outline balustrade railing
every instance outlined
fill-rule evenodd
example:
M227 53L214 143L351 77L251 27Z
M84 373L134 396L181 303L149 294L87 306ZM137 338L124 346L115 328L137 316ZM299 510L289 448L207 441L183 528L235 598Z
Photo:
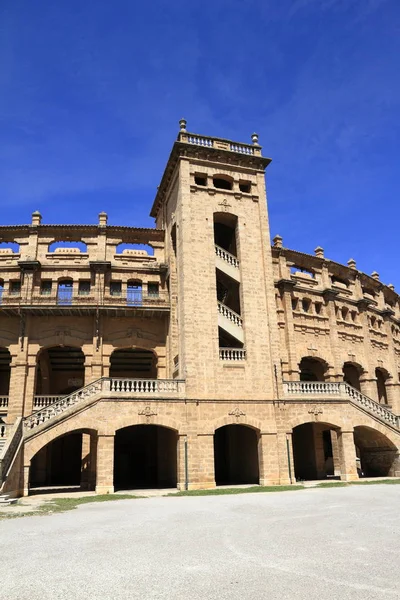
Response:
M244 154L253 155L254 155L254 147L247 145L235 143L230 143L230 150L236 152Z
M246 359L246 350L238 348L219 348L219 356L221 360L230 361L242 361Z
M184 392L185 384L184 380L152 379L112 378L103 377L72 393L64 397L46 396L36 396L35 401L40 408L24 419L24 427L27 431L36 427L61 414L71 407L90 398L102 393L105 395L113 394L164 395L178 395Z
M209 147L213 147L214 144L213 139L201 136L188 134L187 138L187 142L192 144Z
M118 307L167 308L170 302L168 291L161 290L157 293L142 293L133 295L128 292L120 295L114 294L46 294L34 295L30 297L15 296L9 295L7 296L3 295L0 305L6 307L20 306L47 307L86 307L90 306L97 307Z
M239 266L239 260L233 255L224 249L217 245L215 245L215 248L216 256L220 258L232 266L236 268L240 267Z
M41 408L46 407L63 398L65 396L59 395L37 395L39 396L34 396L34 400L33 404L34 408Z
M342 398L349 399L350 401L393 427L400 428L400 417L397 416L384 406L366 396L351 386L344 382L311 382L292 381L283 383L285 396L308 396L317 397L326 396L330 397L334 396Z
M0 408L7 408L9 403L9 397L7 396L0 396Z
M239 327L242 327L243 323L242 318L235 312L224 304L220 302L218 302L218 312L223 316Z

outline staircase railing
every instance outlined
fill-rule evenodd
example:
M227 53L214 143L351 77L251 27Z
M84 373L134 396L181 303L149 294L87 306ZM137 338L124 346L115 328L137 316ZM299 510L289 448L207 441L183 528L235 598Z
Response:
M233 323L238 326L241 327L243 326L243 322L241 316L239 315L231 309L229 308L224 304L220 302L218 302L218 312Z
M362 408L369 413L395 428L400 429L400 417L396 415L386 407L366 396L345 382L312 382L292 381L283 383L284 391L285 396L311 396L316 397L327 396L331 397L334 396L348 399L354 404Z
M239 266L239 261L236 256L235 256L226 250L221 247L217 245L215 245L215 250L216 256L220 258L230 265L236 268L240 267Z
M24 418L24 429L28 430L38 426L52 418L60 414L72 406L98 393L102 388L103 378L100 378L68 395L63 397L55 402L36 411Z
M9 436L8 437L5 445L0 453L0 487L4 481L13 460L16 452L22 440L23 432L22 422L24 422L20 416L16 421L9 432Z

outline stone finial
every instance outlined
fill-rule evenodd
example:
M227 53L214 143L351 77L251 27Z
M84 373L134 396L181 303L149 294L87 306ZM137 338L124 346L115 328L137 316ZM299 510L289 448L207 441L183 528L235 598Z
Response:
M390 290L394 291L395 290L395 286L392 284L388 284L388 286L387 286Z
M36 211L32 213L32 222L31 222L33 226L37 226L41 224L42 216L40 212L38 211Z
M356 269L356 261L352 258L348 260L347 265L352 269Z
M180 131L182 132L186 132L187 121L183 118L179 120Z
M251 136L252 141L253 145L258 145L259 143L258 141L259 137L257 133L253 133Z
M99 226L107 226L108 216L106 212L100 212L99 215Z
M280 235L276 235L273 239L275 249L276 248L282 248L283 246L283 239Z
M379 281L379 273L375 271L371 274L371 276L372 278L378 281Z
M320 258L324 258L324 249L321 247L319 246L314 250L316 257Z

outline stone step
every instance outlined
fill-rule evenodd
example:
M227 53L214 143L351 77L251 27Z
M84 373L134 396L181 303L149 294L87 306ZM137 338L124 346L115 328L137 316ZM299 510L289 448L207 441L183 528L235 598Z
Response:
M2 495L0 495L0 507L4 506L8 506L14 504L16 504L18 500L18 498L10 498L8 495L4 494Z

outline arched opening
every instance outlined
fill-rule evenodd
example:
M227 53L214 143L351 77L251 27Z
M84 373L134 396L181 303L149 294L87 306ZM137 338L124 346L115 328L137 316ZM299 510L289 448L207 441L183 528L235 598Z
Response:
M81 432L74 432L59 437L46 445L32 458L30 470L30 488L47 487L75 487L80 486L81 482L82 460L82 438L83 436Z
M371 428L364 426L356 426L354 429L354 440L356 447L356 452L361 464L361 468L362 476L367 477L399 476L400 472L399 451L397 447L383 434Z
M218 174L213 176L213 184L215 188L227 190L232 190L233 186L233 178L229 176L222 174Z
M139 280L131 280L127 282L127 302L128 306L141 306L143 301L142 288L142 282Z
M350 362L346 362L343 366L343 378L344 382L356 389L356 390L361 391L360 377L361 376L362 370L360 366L354 363Z
M72 304L73 292L73 279L65 279L59 280L57 288L57 304L60 305L67 305L67 306Z
M41 351L38 356L37 363L35 395L66 395L80 388L84 385L84 365L85 357L81 348L65 346L55 346Z
M9 390L11 370L11 355L8 349L0 346L0 396L9 396Z
M4 280L0 279L0 305L2 302L3 295L4 289Z
M129 255L134 256L154 256L154 249L149 244L135 243L121 243L116 246L116 254L121 254L129 256Z
M178 436L176 431L163 426L153 425L134 425L118 430L115 435L114 458L114 489L128 489L175 488L177 484L177 450Z
M110 377L115 378L142 378L157 379L157 362L156 355L151 351L143 349L133 348L117 349L111 354L110 363Z
M311 357L305 357L301 359L299 366L300 370L300 381L305 381L324 382L328 368L328 366L325 362L320 359L315 358Z
M388 404L387 392L386 387L386 382L389 377L388 373L385 369L381 368L375 368L375 372L377 383L377 389L378 399L379 403L384 404Z
M259 436L258 431L248 426L232 424L221 427L216 430L214 436L214 454L215 476L216 485L259 484L259 469L258 448Z
M338 439L337 434L338 428L326 423L314 422L309 422L300 425L294 428L292 434L293 455L295 476L297 481L310 480L317 480L336 477L340 476L340 463Z
M237 216L227 213L214 213L214 240L215 244L236 257L237 253L236 233L237 227Z

